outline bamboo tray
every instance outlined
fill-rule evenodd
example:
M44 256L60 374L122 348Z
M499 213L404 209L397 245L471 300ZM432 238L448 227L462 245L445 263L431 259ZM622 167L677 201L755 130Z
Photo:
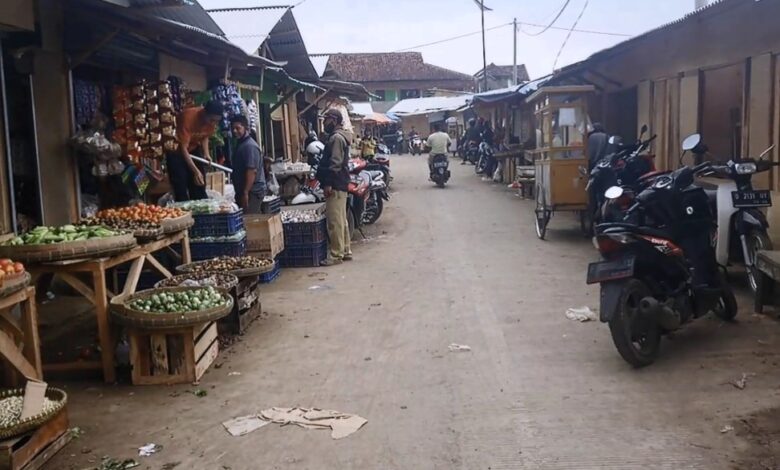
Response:
M31 274L25 271L10 278L6 277L0 287L0 298L6 297L19 291L25 288L30 284L31 278Z
M26 263L38 263L101 257L107 256L126 251L136 246L136 239L131 233L116 236L78 241L51 244L27 245L6 245L0 246L0 257L9 258Z
M126 296L122 295L114 297L111 301L111 311L113 319L118 323L127 326L148 329L157 329L187 327L218 320L226 316L232 311L234 301L227 289L216 288L227 301L226 305L205 310L189 312L165 313L158 313L144 312L128 308L127 304L137 299L146 298L164 292L179 292L196 289L191 287L166 287L146 290Z
M169 219L163 219L161 223L162 230L164 234L168 234L188 229L194 225L194 219L191 213L188 213L180 217Z
M255 268L239 269L227 271L215 271L218 272L227 272L239 278L258 276L273 271L275 267L275 263L269 264L271 265ZM204 260L200 261L178 266L176 268L177 273L189 273L194 272L195 267L211 260Z
M0 428L0 439L6 439L23 434L38 428L58 414L65 406L67 402L67 394L62 390L52 387L48 387L44 395L51 400L58 404L51 411L41 413L18 422L11 426L4 428ZM11 389L9 390L0 391L0 399L24 395L25 389Z

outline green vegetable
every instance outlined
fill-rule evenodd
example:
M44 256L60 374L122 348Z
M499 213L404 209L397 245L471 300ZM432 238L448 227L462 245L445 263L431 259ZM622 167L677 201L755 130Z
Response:
M16 246L25 245L52 244L75 241L79 241L97 238L103 238L115 236L121 234L121 232L114 231L101 226L82 226L66 225L61 227L53 227L39 226L26 233L7 242L4 245Z
M148 297L136 299L129 303L128 307L134 310L155 313L181 313L206 310L212 308L220 307L226 305L229 301L218 291L211 286L207 287L197 288L173 292L164 292L152 294Z

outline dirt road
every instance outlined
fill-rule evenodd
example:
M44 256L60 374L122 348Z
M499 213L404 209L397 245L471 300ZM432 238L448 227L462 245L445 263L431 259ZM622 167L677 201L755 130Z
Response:
M153 441L165 447L155 456L140 459L143 468L158 469L171 462L187 469L623 469L744 468L738 459L750 447L739 436L739 418L777 404L780 381L776 372L780 345L780 328L771 318L752 316L748 297L741 297L740 322L728 325L714 319L700 321L666 341L659 363L640 371L629 368L615 352L606 325L569 321L563 314L568 307L587 305L598 309L598 290L584 285L585 266L597 253L579 233L574 216L556 213L545 242L534 237L532 203L520 200L502 186L480 181L469 166L453 165L453 180L442 190L427 182L424 157L393 157L396 190L381 220L354 249L356 261L332 268L288 270L264 291L265 314L235 346L220 355L221 368L211 368L200 385L209 395L200 398L185 392L197 387L111 387L70 382L72 422L85 430L46 469L83 468L103 455L138 458L136 447ZM352 436L335 442L327 433L272 425L240 438L229 437L220 422L269 407L298 405L334 409L367 417L369 424ZM744 391L726 383L751 373ZM450 343L470 345L471 352L449 352ZM737 431L720 433L726 425L733 425Z

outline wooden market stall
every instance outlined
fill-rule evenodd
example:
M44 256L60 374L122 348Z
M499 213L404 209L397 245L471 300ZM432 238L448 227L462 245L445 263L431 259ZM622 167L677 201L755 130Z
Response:
M549 86L541 88L527 98L527 102L533 105L536 118L536 148L534 152L536 187L536 230L539 238L544 239L549 221L555 211L578 211L581 219L587 208L587 194L585 190L587 182L587 172L583 173L581 167L587 168L587 129L588 119L587 96L596 89L590 85L576 86Z

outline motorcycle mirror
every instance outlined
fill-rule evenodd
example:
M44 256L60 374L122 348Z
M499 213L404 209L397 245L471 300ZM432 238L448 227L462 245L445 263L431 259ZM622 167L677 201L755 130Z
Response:
M605 191L605 197L608 199L612 200L617 199L623 195L624 191L622 187L618 186L612 186Z
M770 152L775 146L774 144L769 147L763 152L758 156L758 160L760 160Z
M701 140L701 134L692 134L684 139L682 142L682 148L684 151L688 151L692 150L700 144Z
M611 136L610 138L609 136L608 142L610 145L614 145L617 144L617 137L615 136Z
M582 176L587 176L587 169L584 165L580 165L578 168L579 171Z
M648 130L648 126L645 124L643 124L640 130L640 139Z

